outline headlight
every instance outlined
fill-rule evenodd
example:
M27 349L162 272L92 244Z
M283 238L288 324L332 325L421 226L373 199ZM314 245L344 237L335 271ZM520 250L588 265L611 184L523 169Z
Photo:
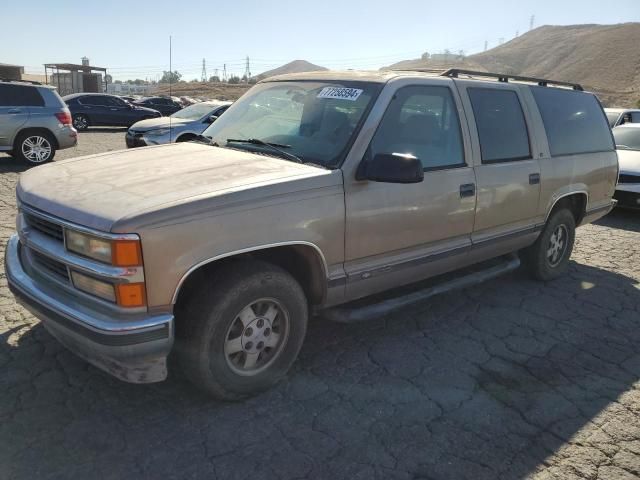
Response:
M112 264L112 254L111 241L75 231L67 229L65 233L66 235L66 248L70 251L108 264Z
M160 136L168 134L170 132L170 128L162 128L148 131L143 135L148 136Z
M84 292L115 303L116 301L116 297L114 285L74 271L72 271L71 274L75 288Z
M66 245L67 250L72 252L98 261L106 264L125 267L138 266L142 266L142 256L139 240L110 240L68 229L65 229Z

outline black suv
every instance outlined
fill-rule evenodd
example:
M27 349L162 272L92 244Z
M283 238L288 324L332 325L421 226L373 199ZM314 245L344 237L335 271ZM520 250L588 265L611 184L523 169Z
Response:
M141 120L160 117L162 115L156 110L132 104L114 95L101 94L97 93L80 93L68 95L63 98L71 112L73 120L73 125L76 129L81 131L85 130L90 126L129 126Z
M136 105L144 107L151 108L160 112L164 116L169 116L185 107L181 104L175 101L170 98L162 97L147 97L133 103Z

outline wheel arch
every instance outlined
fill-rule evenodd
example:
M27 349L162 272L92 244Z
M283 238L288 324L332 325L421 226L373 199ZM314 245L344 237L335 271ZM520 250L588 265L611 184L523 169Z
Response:
M52 142L55 149L58 150L59 146L58 141L56 137L49 129L42 127L27 127L18 131L15 136L13 140L13 150L15 151L20 146L16 144L21 137L21 136L31 134L44 133L49 137Z
M318 246L309 242L298 241L253 247L220 255L201 261L190 268L181 278L173 294L172 303L175 307L183 301L203 277L212 274L214 270L237 260L260 260L280 266L290 274L299 282L305 293L310 304L316 305L322 303L326 297L326 293L328 281L328 269L324 255Z
M588 192L585 190L578 190L564 193L556 197L555 199L548 209L545 219L545 224L553 212L561 208L568 208L573 213L576 225L577 227L581 223L586 213L586 208L588 204Z

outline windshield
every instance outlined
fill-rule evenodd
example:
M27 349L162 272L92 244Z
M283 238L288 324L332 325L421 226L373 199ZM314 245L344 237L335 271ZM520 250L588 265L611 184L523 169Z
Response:
M195 104L189 106L174 113L170 117L180 119L196 120L201 118L208 114L210 114L219 107L205 104Z
M613 135L615 140L616 148L621 149L640 150L640 128L627 127L617 128L613 129Z
M273 150L257 143L228 142L229 139L257 140L278 145L304 161L330 168L339 166L351 142L380 88L377 84L361 82L321 82L301 81L296 82L270 82L257 85L240 99L203 133L217 145L273 154Z

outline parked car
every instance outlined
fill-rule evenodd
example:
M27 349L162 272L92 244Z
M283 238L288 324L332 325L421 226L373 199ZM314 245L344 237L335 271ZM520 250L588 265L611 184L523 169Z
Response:
M73 147L77 144L77 131L73 128L70 111L54 88L34 82L29 82L6 80L0 80L0 151L8 154L30 165L36 165L52 161L57 150Z
M640 123L626 123L613 129L613 135L615 140L618 156L620 172L619 173L618 183L614 197L618 202L618 206L629 208L640 208Z
M158 111L164 116L168 116L182 109L183 105L178 101L171 98L161 97L148 97L137 101L133 104L140 106L154 109Z
M182 109L168 117L157 118L140 121L130 127L125 137L127 148L187 141L197 139L210 124L226 111L232 102L217 102L213 101L195 104Z
M610 127L613 128L619 125L630 123L640 123L640 109L633 109L611 108L604 108Z
M167 377L166 360L172 349L185 374L201 388L219 398L238 399L266 389L285 376L302 346L310 313L345 322L371 318L438 292L469 285L519 267L519 254L532 277L545 281L557 278L567 270L577 227L601 218L613 208L618 162L611 132L597 98L579 87L535 78L528 83L503 75L451 70L439 75L416 72L318 72L270 77L252 88L203 133L211 143L191 142L108 153L58 165L48 165L22 174L18 183L18 235L11 236L5 253L6 277L12 291L64 345L115 376L129 382L156 382ZM455 270L458 276L428 289L416 285L361 303L354 300ZM462 268L475 264L472 274ZM272 105L268 111L255 105Z
M162 116L158 111L148 108L137 106L123 100L117 96L97 93L77 93L63 97L63 98L71 112L73 119L73 125L77 130L84 131L90 126L129 126L138 121L143 119L156 118Z

